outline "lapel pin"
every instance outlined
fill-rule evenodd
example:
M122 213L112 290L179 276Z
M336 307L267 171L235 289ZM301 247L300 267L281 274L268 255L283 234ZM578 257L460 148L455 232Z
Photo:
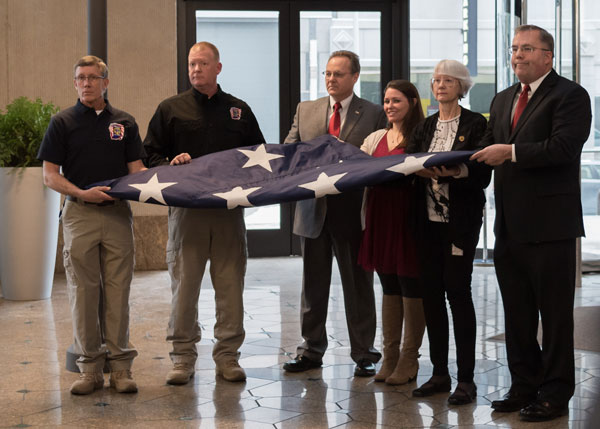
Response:
M460 135L458 140L461 142L464 142L465 138L465 137L461 135L461 137Z

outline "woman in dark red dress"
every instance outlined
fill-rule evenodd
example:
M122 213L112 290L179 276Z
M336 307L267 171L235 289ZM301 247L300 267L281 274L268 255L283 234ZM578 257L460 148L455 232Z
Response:
M425 328L422 298L418 284L418 263L415 234L415 192L411 177L369 188L365 196L364 232L359 255L359 263L364 269L377 272L383 288L382 315L383 347L383 363L374 381L384 381L389 384L404 384L414 380L418 371L418 354ZM402 154L414 128L424 117L418 91L410 82L403 80L392 80L386 87L384 93L384 108L389 124L386 129L378 130L368 136L361 147L364 152L376 157ZM404 323L404 341L400 352L403 321Z

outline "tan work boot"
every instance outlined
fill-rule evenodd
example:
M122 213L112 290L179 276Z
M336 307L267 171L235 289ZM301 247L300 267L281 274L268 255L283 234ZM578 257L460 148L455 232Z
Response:
M419 355L419 351L426 326L422 300L421 298L409 298L403 297L404 311L404 320L405 326L404 335L404 339L399 360L393 373L385 380L387 384L395 385L406 384L416 379L418 373L419 365L418 359Z
M117 392L122 393L134 393L138 391L137 386L135 382L132 378L131 370L123 370L119 371L111 371L110 376L109 382L111 387L115 388Z
M194 364L181 362L176 362L174 365L172 370L168 372L166 379L166 384L177 385L182 385L187 383L190 379L194 377L195 372L194 368Z
M226 380L231 382L242 381L246 380L246 375L244 370L240 366L237 360L230 360L216 365L216 376L222 376Z
M104 378L102 372L81 372L79 375L79 379L72 384L70 391L73 394L84 395L91 394L94 390L101 389L104 384Z
M383 361L380 369L374 377L374 381L383 382L391 375L395 368L400 355L400 344L402 335L403 313L403 299L401 295L383 295L382 300L382 326L383 348Z

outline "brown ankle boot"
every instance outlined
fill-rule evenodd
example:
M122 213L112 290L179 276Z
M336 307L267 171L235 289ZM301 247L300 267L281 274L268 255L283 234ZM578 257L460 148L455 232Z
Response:
M418 359L419 355L418 351L421 345L425 329L425 317L421 298L409 298L403 297L405 327L404 340L400 357L396 366L392 374L385 379L387 384L396 385L405 384L415 380L418 373L419 366Z
M374 377L374 381L385 381L388 376L393 372L399 358L400 352L400 345L402 333L403 311L402 296L398 295L383 295L382 302L382 325L383 347L383 362L379 371Z

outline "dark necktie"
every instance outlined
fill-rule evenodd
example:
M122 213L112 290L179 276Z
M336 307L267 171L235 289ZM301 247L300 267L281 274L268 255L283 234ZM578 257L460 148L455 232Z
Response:
M524 85L524 86L518 99L515 110L512 123L511 131L515 129L519 119L525 108L528 101L528 97L530 89L530 85Z
M337 101L334 106L334 112L330 119L329 124L328 133L334 136L339 137L340 133L340 125L341 121L340 117L341 103Z

